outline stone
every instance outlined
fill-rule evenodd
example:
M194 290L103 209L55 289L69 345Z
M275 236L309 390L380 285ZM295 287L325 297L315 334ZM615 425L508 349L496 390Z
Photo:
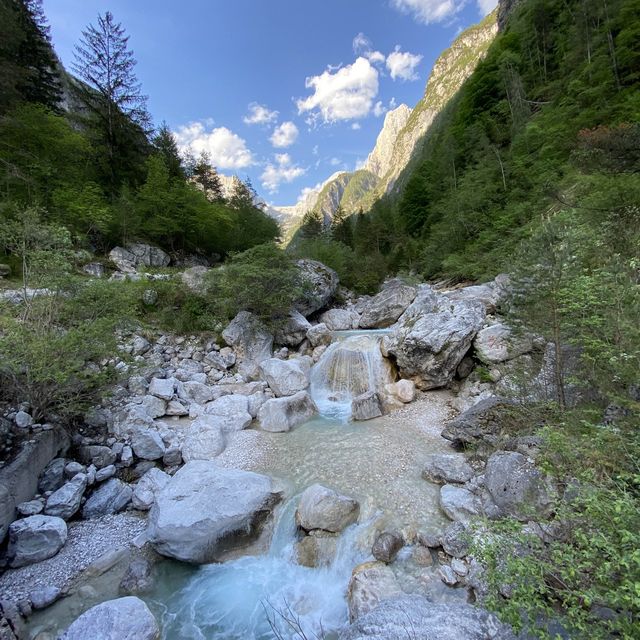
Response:
M288 431L310 420L316 413L317 409L309 394L305 391L301 391L293 395L286 397L269 399L261 406L258 412L258 421L262 429L266 431L277 432L283 432Z
M502 411L513 405L510 401L497 397L491 397L482 400L465 411L447 424L442 432L442 437L452 442L455 447L462 447L483 442L491 444L496 444L502 429Z
M141 336L135 336L132 343L132 355L137 356L143 355L149 351L151 347L150 341Z
M181 280L186 287L195 293L203 294L206 293L207 287L207 275L212 271L208 267L201 265L195 265L184 270L180 275Z
M16 509L21 516L26 517L39 514L43 511L44 505L43 501L40 499L34 499L34 500L23 502L17 505Z
M87 486L88 479L85 473L79 473L59 489L50 495L46 502L45 510L45 514L51 516L56 516L66 520L70 519L79 510L84 492Z
M98 278L103 278L105 271L104 267L101 263L95 262L91 262L82 266L82 270L87 274L93 277Z
M260 371L262 376L277 397L291 396L308 388L309 384L309 371L298 362L294 360L282 360L275 358L271 358L264 361L260 364Z
M78 451L80 459L84 464L94 464L97 469L99 469L114 463L116 461L116 457L109 447L100 445L81 446Z
M303 529L307 531L318 529L335 533L341 532L348 526L356 522L359 514L359 505L357 501L347 496L339 494L335 491L319 484L314 484L307 488L302 494L295 514L296 524Z
M293 304L296 310L306 317L322 309L327 306L334 296L338 288L339 283L339 279L335 271L320 262L309 259L301 259L296 262L299 269L304 291L303 295Z
M176 467L182 464L183 460L181 450L178 446L172 446L167 448L163 457L162 462L165 467Z
M231 368L236 362L236 356L233 350L229 347L224 347L218 351L215 350L208 353L204 358L205 363L210 365L222 372L224 372Z
M158 292L154 289L146 289L143 291L142 298L143 304L147 306L153 306L157 303L158 299Z
M147 414L151 419L160 418L166 414L167 404L165 400L152 395L145 395L142 400L142 406Z
M441 542L442 547L447 554L453 557L462 558L468 554L470 547L471 537L465 524L461 522L454 522L446 528L442 535Z
M366 303L360 317L359 326L363 328L385 328L394 324L406 310L416 297L417 291L415 287L409 286L399 279L392 279L384 284L380 292Z
M400 585L391 569L385 564L381 562L366 562L354 567L347 592L347 599L349 610L349 618L351 622L371 611L384 600L397 598L403 593Z
M116 469L115 465L110 465L99 470L95 474L95 482L102 482L112 477L116 474Z
M74 621L66 631L60 636L60 640L86 640L90 638L97 640L158 640L161 632L153 615L145 603L135 596L127 596L118 599L106 601L91 608Z
M372 554L376 560L383 562L387 564L393 562L398 553L404 545L404 541L401 534L394 532L383 532L377 536L372 547Z
M133 491L129 485L120 480L112 477L111 479L100 485L92 494L85 503L82 510L82 515L84 519L90 519L117 513L125 509L131 500Z
M443 583L444 583L448 586L454 586L458 583L459 579L458 577L451 567L451 566L445 564L440 566L438 573Z
M263 361L271 357L273 346L273 336L259 319L248 311L240 311L221 334L226 343L233 348L242 362L238 369L241 374L250 378L255 378L258 373L258 365Z
M184 391L186 400L194 401L198 404L203 405L211 401L215 398L215 390L212 386L193 381L187 381L182 384Z
M482 304L488 313L495 313L497 308L508 293L509 289L509 278L504 273L496 277L494 281L478 285L473 285L452 290L445 292L444 295L447 299L454 301L469 301Z
M141 428L137 428L133 434L131 444L133 451L137 457L146 460L156 460L163 457L165 450L164 444L158 432L151 429Z
M515 636L509 626L501 622L492 614L485 610L468 604L434 603L419 595L400 595L400 597L385 599L373 609L363 614L339 634L337 640L515 640Z
M307 332L311 327L309 321L298 311L294 309L290 312L286 322L282 328L276 333L275 340L276 344L291 347L296 347L302 343L306 336Z
M386 392L404 404L406 404L414 401L416 393L415 383L411 380L402 379L394 383L386 385Z
M15 416L14 420L17 427L22 428L26 428L30 427L33 423L33 419L31 415L24 411L18 411Z
M116 247L110 251L109 256L110 260L116 265L119 270L125 273L133 273L140 267L167 267L170 263L170 256L158 247L141 243L130 243L125 248L121 247Z
M242 544L257 532L261 523L281 497L274 489L270 478L255 473L219 467L210 461L195 460L186 463L156 495L156 500L149 515L148 538L158 553L185 562L200 564L218 561L224 551Z
M312 326L307 332L307 337L312 347L316 348L316 347L329 345L331 343L332 339L331 333L326 324L321 323Z
M146 378L142 376L132 376L128 379L127 386L130 392L134 395L146 395L148 388L149 384Z
M154 584L152 576L152 567L150 562L143 558L135 558L128 566L119 584L119 593L129 595L147 592L151 590Z
M252 421L252 417L249 412L248 400L247 396L241 395L226 395L206 405L204 411L207 416L214 416L218 419L215 422L223 433L240 431L248 427Z
M476 357L482 362L486 364L496 364L504 362L530 352L533 348L533 342L530 335L526 335L515 337L510 327L502 323L496 323L479 331L474 340L473 345Z
M533 516L548 516L553 508L555 492L549 479L529 461L523 454L510 451L498 451L491 455L487 462L485 470L485 486L496 509L493 513L486 507L489 516L496 517L510 515L525 521Z
M422 478L431 482L438 484L445 484L454 483L463 484L471 479L474 475L474 471L468 463L463 455L459 454L433 454L427 459L422 472Z
M337 546L337 538L334 536L320 536L306 535L296 546L296 557L298 564L312 568L328 567L335 557Z
M175 380L172 378L165 379L153 377L149 385L148 393L153 396L168 401L172 399L175 392Z
M383 339L383 348L395 358L401 377L413 380L418 388L425 390L444 386L451 382L458 366L469 349L476 334L483 326L485 319L485 309L481 303L470 301L451 301L436 292L427 285L421 285L415 299L393 327L392 333Z
M182 445L181 454L184 461L189 462L195 460L211 460L224 451L225 445L225 440L217 416L207 416L203 415L193 421L187 433Z
M189 414L188 410L179 400L173 400L168 402L166 408L165 415L172 416L185 416Z
M145 511L150 509L154 503L156 494L168 483L171 477L166 473L155 467L145 473L135 486L132 496L132 503L133 507L139 510Z
M133 451L130 445L125 445L123 448L120 459L121 464L125 467L130 467L133 463Z
M55 458L49 462L39 477L38 486L39 493L43 494L47 492L55 491L63 485L65 478L64 474L66 462L65 458Z
M359 314L356 312L351 310L334 308L328 310L321 315L319 319L320 323L324 323L329 331L344 331L357 328L359 320Z
M354 420L359 421L363 421L375 418L382 415L380 400L378 394L374 392L368 392L353 398L351 405L351 415Z
M65 466L65 479L71 479L81 473L85 473L87 469L84 465L76 461L69 461ZM92 466L95 468L95 465L89 465Z
M429 567L433 565L433 557L430 550L426 546L418 545L413 548L412 559L417 565L421 567Z
M49 606L61 597L62 593L61 589L55 586L49 586L47 587L43 587L33 591L29 595L29 599L33 608L33 609L40 610Z
M470 491L460 486L445 484L440 488L440 505L445 514L453 521L468 522L473 517L482 513L482 505L480 499Z
M452 558L451 563L451 567L454 572L458 575L462 577L466 576L469 570L467 564L463 560L456 558Z
M40 562L56 555L65 544L67 537L67 525L62 518L44 515L36 515L14 521L9 527L9 541L7 551L8 564L12 569Z

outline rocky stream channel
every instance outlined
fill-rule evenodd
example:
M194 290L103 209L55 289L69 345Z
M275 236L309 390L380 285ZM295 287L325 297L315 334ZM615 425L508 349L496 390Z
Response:
M405 639L513 639L512 631L481 607L484 569L472 554L470 523L478 516L516 515L526 522L525 505L543 513L555 490L534 466L535 442L525 439L487 457L469 459L459 447L491 438L495 428L491 411L521 384L511 372L529 367L528 396L549 393L548 348L533 338L517 335L496 315L508 284L504 277L485 285L447 290L390 280L375 297L350 298L339 308L330 306L338 286L336 275L318 262L302 261L314 284L313 294L300 303L279 335L273 336L250 314L242 311L222 333L224 344L183 336L139 334L122 336L122 347L136 366L117 361L127 380L88 414L86 428L70 442L56 425L34 425L26 405L6 415L29 435L21 458L0 470L0 495L5 571L0 577L1 638L84 640L88 638L269 640L274 638ZM474 370L481 364L489 377Z

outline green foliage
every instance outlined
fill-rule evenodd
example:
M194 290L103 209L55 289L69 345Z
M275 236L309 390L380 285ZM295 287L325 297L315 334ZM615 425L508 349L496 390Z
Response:
M294 302L303 293L303 284L300 280L300 273L293 259L275 244L262 244L239 254L234 255L227 264L213 272L210 281L210 295L223 310L227 318L231 318L242 310L251 311L269 327L276 327L284 321Z

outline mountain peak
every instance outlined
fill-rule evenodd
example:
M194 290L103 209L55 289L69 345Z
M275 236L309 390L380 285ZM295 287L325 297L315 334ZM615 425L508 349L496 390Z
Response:
M383 127L377 138L376 143L374 148L368 157L363 168L380 177L384 176L390 168L389 164L392 156L394 143L397 138L399 133L405 125L411 114L411 108L405 104L401 104L395 109L388 111L385 117Z

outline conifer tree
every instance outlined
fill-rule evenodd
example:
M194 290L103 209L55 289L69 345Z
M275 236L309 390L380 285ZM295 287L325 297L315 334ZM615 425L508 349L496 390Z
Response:
M174 136L167 125L164 121L153 140L153 145L156 151L163 159L171 178L185 178L185 172L183 168L177 144Z
M224 200L223 187L220 179L216 170L211 163L209 154L204 150L195 163L193 169L193 179L202 189L205 195L210 202L220 202Z

